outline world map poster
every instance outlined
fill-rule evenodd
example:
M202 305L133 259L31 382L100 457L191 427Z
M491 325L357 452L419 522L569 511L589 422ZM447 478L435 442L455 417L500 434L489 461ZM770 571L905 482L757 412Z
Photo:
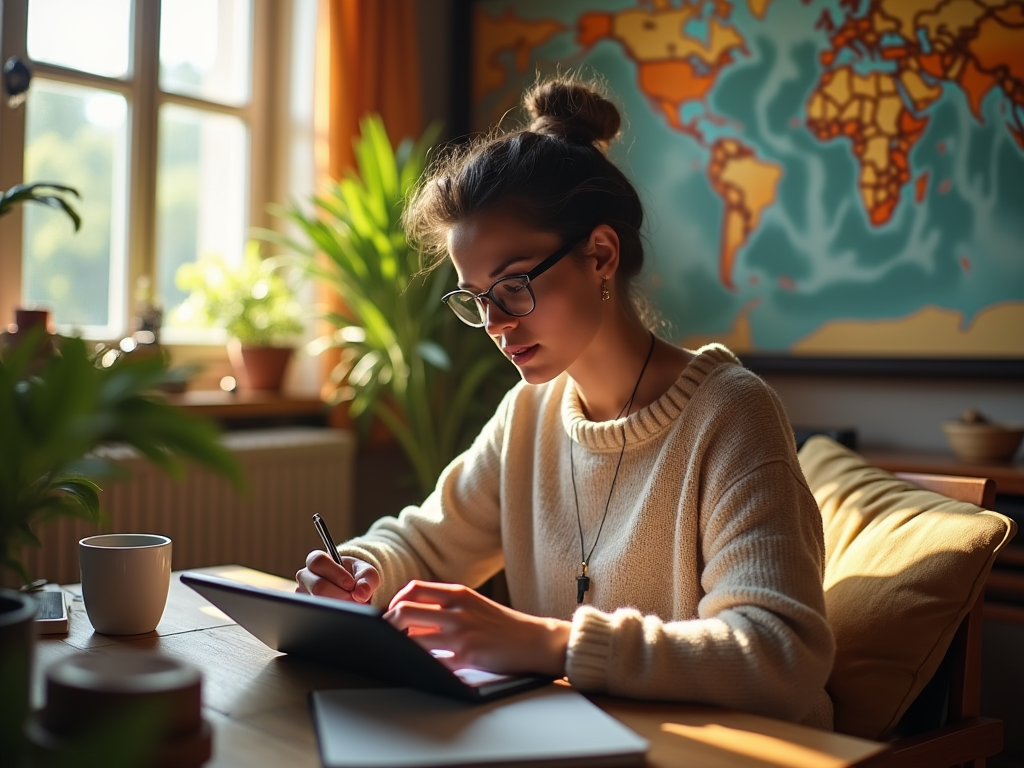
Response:
M646 206L648 247L643 287L653 296L675 340L691 348L710 340L723 341L737 352L798 357L1024 359L1024 0L682 0L480 0L472 5L472 118L475 131L516 118L521 93L540 74L571 70L601 77L627 117L621 139L610 152L634 181Z

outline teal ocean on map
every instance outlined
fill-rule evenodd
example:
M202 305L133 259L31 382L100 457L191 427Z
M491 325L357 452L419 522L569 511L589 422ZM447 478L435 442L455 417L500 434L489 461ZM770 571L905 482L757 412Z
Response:
M485 128L513 106L536 73L578 68L602 76L627 116L625 131L611 154L635 181L647 206L649 246L645 285L670 323L670 336L685 343L720 337L740 352L1024 357L1024 32L1024 5L997 13L983 9L956 27L942 16L942 5L913 14L897 0L798 3L766 0L726 3L490 0L475 3L475 128Z

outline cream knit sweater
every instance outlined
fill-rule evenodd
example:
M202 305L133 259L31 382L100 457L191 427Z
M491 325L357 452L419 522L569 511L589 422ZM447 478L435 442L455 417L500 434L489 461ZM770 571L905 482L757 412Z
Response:
M421 506L405 508L397 518L382 518L364 535L338 548L375 565L383 579L373 603L382 607L410 579L463 583L474 588L504 567L514 609L573 621L566 662L569 681L580 689L630 697L700 702L831 727L831 704L824 690L835 652L822 592L823 540L820 513L799 468L791 428L777 395L719 344L702 348L670 389L651 405L621 420L591 423L583 414L576 389L566 374L538 387L520 383L510 391L472 446L445 469L435 490ZM591 585L583 606L575 604L581 547L570 470L570 440L586 551L594 544L626 430L626 445L607 518L590 562Z

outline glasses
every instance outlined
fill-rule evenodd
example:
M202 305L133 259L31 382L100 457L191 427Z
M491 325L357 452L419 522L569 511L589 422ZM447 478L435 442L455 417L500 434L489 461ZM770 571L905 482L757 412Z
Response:
M536 303L530 283L557 263L575 248L580 240L573 240L542 261L528 273L505 276L494 282L486 291L476 294L466 290L456 290L443 296L442 300L455 314L463 322L473 327L483 327L487 321L485 299L492 302L505 314L516 317L526 316L535 309Z

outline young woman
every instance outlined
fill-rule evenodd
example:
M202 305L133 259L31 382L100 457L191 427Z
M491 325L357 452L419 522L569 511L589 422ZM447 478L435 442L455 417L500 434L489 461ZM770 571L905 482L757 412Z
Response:
M376 604L428 649L448 649L450 666L564 675L581 690L640 698L703 702L831 727L831 704L823 688L835 653L822 593L823 543L820 514L801 474L788 421L776 395L720 344L689 352L654 337L631 298L631 282L643 268L642 207L634 187L604 153L620 126L619 111L592 86L564 77L541 82L524 97L532 121L528 128L483 138L429 170L406 211L408 235L426 251L451 258L460 283L444 300L463 321L486 330L524 379L510 391L472 446L448 466L423 504L377 522L367 534L339 546L344 566L315 551L296 575L299 592ZM496 604L473 590L504 567L512 608Z

